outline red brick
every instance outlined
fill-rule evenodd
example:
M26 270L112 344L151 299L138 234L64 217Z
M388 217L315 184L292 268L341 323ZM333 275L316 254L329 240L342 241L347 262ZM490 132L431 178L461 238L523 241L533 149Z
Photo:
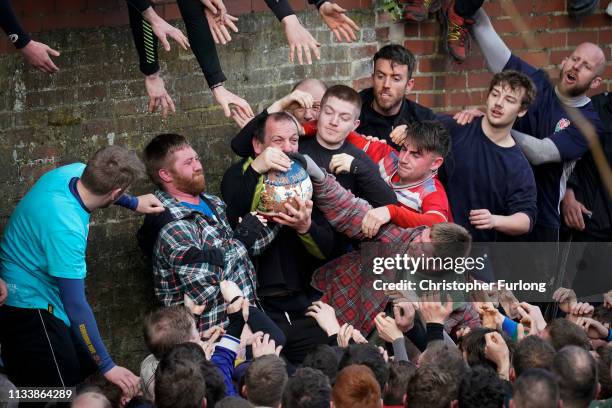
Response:
M567 33L563 32L545 32L541 33L535 33L535 40L540 47L547 48L561 48L567 46Z
M536 0L533 11L537 13L541 13L559 11L565 11L565 2L562 0Z
M123 26L129 24L129 15L121 10L115 10L104 13L103 18L103 24L106 26Z
M359 91L372 86L372 82L371 77L364 77L366 78L361 78L353 81L353 85L352 83L353 88Z
M465 74L445 74L447 75L436 76L434 81L435 85L435 89L442 90L466 89L467 82Z
M584 17L581 22L581 26L587 28L598 28L609 27L610 23L610 18L607 14L603 13L599 13Z
M483 94L480 90L475 92L460 92L451 94L451 101L450 105L455 111L459 110L475 105L481 104L483 100Z
M533 8L533 0L522 0L520 1L508 2L504 1L500 1L500 5L502 13L502 15L511 16L511 11L515 9L519 15L524 16L532 12ZM542 0L536 0L537 3Z
M164 18L169 21L178 20L182 18L177 4L167 4L163 6L164 12Z
M447 69L447 58L443 56L436 56L433 58L424 58L420 57L418 60L418 72L424 73L433 72L445 72Z
M500 3L486 2L482 5L488 15L491 17L495 17L504 15Z
M406 22L404 25L404 35L407 37L418 37L419 35L419 24L415 22Z
M39 17L26 17L21 19L21 24L23 28L26 32L40 32L42 28L42 21L43 19Z
M381 28L377 28L376 31L376 37L377 41L384 41L388 40L389 36L389 29L388 27L385 27Z
M424 106L432 108L449 106L450 102L450 98L449 94L442 93L434 94L426 94L420 93L417 98L418 103Z
M370 0L360 0L360 8L371 8L372 4L372 1Z
M79 12L83 11L87 8L87 4L81 0L55 0L56 6L56 12L66 13L67 12Z
M505 36L501 37L506 45L513 51L528 48L524 38L524 36L517 34L518 35Z
M419 24L419 33L421 37L433 37L437 36L440 32L440 26L438 22L436 21L427 21Z
M417 55L429 54L433 54L435 50L436 45L434 40L410 40L405 42L404 46Z
M468 74L467 78L468 82L468 88L488 88L489 85L492 78L492 74L488 72L481 73Z
M469 55L465 60L460 62L454 60L450 58L447 64L449 70L459 70L466 71L481 70L485 68L484 62L484 58L480 55Z
M571 19L570 17L565 14L562 15L550 16L550 23L548 24L548 28L553 29L562 29L571 28L575 29L578 25L575 20Z
M415 77L413 92L428 90L430 90L434 89L434 78L430 76L425 76L421 77Z
M576 45L580 44L584 42L592 42L596 44L599 42L599 35L598 31L577 31L568 33L568 45Z
M225 0L224 3L227 9L230 14L236 16L247 13L251 12L251 2L242 0Z
M602 45L607 44L611 44L612 42L612 29L609 28L611 27L607 27L608 29L599 31L599 42L600 40Z

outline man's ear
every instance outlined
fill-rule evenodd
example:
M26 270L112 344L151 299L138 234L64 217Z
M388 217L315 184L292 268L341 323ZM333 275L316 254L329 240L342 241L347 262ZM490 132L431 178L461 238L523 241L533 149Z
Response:
M168 170L164 168L160 168L158 171L158 175L163 182L168 183L172 181L174 179L173 178L172 174Z
M407 395L408 394L404 393L402 398L403 406L406 407L407 407L406 402L407 404Z
M114 202L118 200L120 198L124 191L124 189L120 188L115 189L111 190L110 195L110 199Z
M510 367L509 374L509 379L511 383L515 383L514 382L516 379L516 375L515 371L513 367Z
M260 155L263 152L264 148L262 143L255 137L253 137L252 140L252 145L256 156Z
M594 400L600 399L601 390L602 388L600 383L598 382L597 384L595 396Z
M360 120L358 119L356 119L353 126L352 131L354 131L358 128L360 124Z
M201 408L206 408L207 406L207 401L205 396L202 400L202 403Z
M595 77L591 82L589 86L590 89L594 89L598 88L601 84L602 82L602 78L598 76L599 77Z
M528 110L526 109L524 110L519 111L517 117L520 118L524 116L527 112Z
M508 408L515 408L516 406L513 399L510 399Z
M451 408L458 408L458 400L452 400L449 405L450 407Z
M241 389L241 393L243 397L243 398L248 399L248 393L247 386L245 385L243 385Z
M414 86L415 82L414 78L412 78L407 81L407 82L405 90L405 95L408 95L412 90Z
M437 170L440 168L444 161L443 157L439 156L437 156L432 163L431 167L429 168L433 171Z

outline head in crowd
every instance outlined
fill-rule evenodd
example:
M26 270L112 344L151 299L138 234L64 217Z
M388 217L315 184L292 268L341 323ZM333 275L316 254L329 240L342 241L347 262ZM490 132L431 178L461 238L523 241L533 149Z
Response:
M456 387L459 387L459 382L468 368L459 349L445 341L437 340L432 342L428 343L426 350L419 356L419 360L418 362L420 367L429 366L435 369L447 372L454 378L456 379Z
M310 121L318 119L321 106L321 101L327 89L327 85L320 80L312 78L306 78L295 85L292 89L292 91L298 90L310 94L313 98L313 106L310 108L305 108L298 106L292 109L290 107L290 113L294 115L300 124Z
M408 250L409 255L418 256L424 254L428 256L440 258L452 258L454 259L467 256L470 250L472 239L470 233L463 227L454 223L445 222L435 224L429 228L424 228L420 234L414 237Z
M470 367L474 367L478 365L483 365L488 366L497 372L497 367L495 363L486 358L485 353L485 348L486 344L485 335L489 333L496 331L489 328L480 327L471 331L460 339L459 345L465 360ZM503 333L501 333L509 348L511 361L512 361L514 343Z
M416 367L413 363L405 361L393 361L388 364L389 370L389 378L383 392L383 401L385 406L390 406L394 405L397 406L402 405L408 382L416 372Z
M361 107L361 99L358 93L353 89L344 85L334 85L326 91L321 102L321 110L317 124L317 141L324 147L330 149L337 149L343 144L348 134L359 126L359 119Z
M440 122L434 121L424 121L422 122L416 122L408 126L406 130L406 138L399 155L399 160L397 172L401 183L408 184L415 183L424 180L429 177L439 169L450 149L450 136L446 128Z
M612 398L612 381L611 377L612 361L612 346L603 346L596 349L597 355L598 377L601 388L598 397L601 400Z
M111 382L99 372L96 372L88 377L80 384L76 388L76 395L89 392L103 395L112 407L119 406L121 405L123 392L119 386Z
M513 386L513 397L510 403L510 408L561 408L559 387L553 376L549 371L538 368L531 368L522 373L517 379Z
M316 346L313 350L306 355L302 364L302 367L308 367L320 370L329 380L330 384L333 384L338 370L338 358L335 350L331 346L324 344Z
M562 60L557 88L560 93L567 97L572 97L583 96L590 89L595 89L601 85L606 62L605 54L601 48L593 43L586 42L578 45L572 54Z
M412 76L415 66L416 61L414 55L404 47L398 44L390 44L381 48L373 57L374 67L374 71L372 75L374 97L373 106L374 110L383 115L388 116L397 114L401 108L402 103L407 94L411 91L414 85L414 80Z
M207 360L202 348L194 343L184 343L176 346L163 355L155 374L155 403L157 408L206 408L206 379L202 369L202 362Z
M590 350L590 341L585 331L579 326L567 319L563 318L558 318L551 321L546 327L544 331L540 334L543 339L550 342L550 343L557 352L564 347L570 345L578 346L586 350Z
M86 391L78 394L76 398L72 402L71 408L113 408L110 402L102 393L91 390L92 391Z
M199 156L183 136L176 134L160 134L150 141L144 151L144 159L148 176L158 187L172 195L183 193L197 196L205 190L205 180L203 168Z
M216 408L252 408L253 406L251 403L244 399L239 397L225 397L220 401L216 404Z
M490 368L491 367L479 365L468 371L462 378L459 390L458 408L500 408L504 406L505 389L504 384L500 379L495 371Z
M560 393L564 407L588 407L591 401L596 398L598 391L598 380L597 365L592 355L587 351L580 347L571 345L563 348L557 352L554 358L552 366L552 372L559 386Z
M165 353L178 344L189 342L196 342L200 339L193 316L189 310L183 305L176 305L169 307L162 307L152 312L145 317L143 331L145 343L149 349L159 361Z
M602 305L596 307L593 314L593 318L601 323L607 328L608 328L612 327L612 309L607 308Z
M328 379L321 371L310 368L299 368L286 384L282 396L282 408L329 408L331 397L331 387Z
M377 348L370 344L351 344L345 351L343 356L340 360L338 367L338 371L352 364L359 364L367 366L373 373L379 385L381 390L384 389L389 377L389 369L384 359Z
M226 391L226 386L223 378L216 365L207 360L200 361L200 367L206 381L206 390L205 397L206 395L207 408L215 408L217 403L224 398Z
M259 121L254 131L254 136L252 141L255 154L257 156L263 152L268 147L275 147L286 153L298 152L299 131L298 130L299 125L295 118L290 113L284 112L277 112L271 114L264 119Z
M535 98L536 92L536 87L530 78L526 75L517 71L507 70L494 75L490 83L486 104L486 110L485 114L486 120L492 128L505 128L512 127L516 119L525 115L529 107Z
M456 384L460 379L454 378L450 373L432 366L424 366L418 368L415 375L409 380L406 392L406 397L404 403L404 408L448 408L452 402L458 398L458 388Z
M144 174L144 167L142 163L135 153L119 146L108 146L97 151L89 160L80 179L83 186L92 194L99 197L97 208L106 208L115 202L131 184Z
M364 365L358 364L354 364L341 369L336 378L336 381L332 390L332 408L353 408L357 407L364 408L379 408L382 406L381 391L379 384L370 368Z
M555 352L554 348L547 342L541 338L535 335L530 335L521 340L517 345L514 352L512 360L511 378L517 378L526 370L534 368L539 368L549 370L552 365Z
M288 379L285 362L276 355L265 355L254 359L246 371L245 382L243 389L243 393L253 405L269 407L278 407L281 402L282 391Z

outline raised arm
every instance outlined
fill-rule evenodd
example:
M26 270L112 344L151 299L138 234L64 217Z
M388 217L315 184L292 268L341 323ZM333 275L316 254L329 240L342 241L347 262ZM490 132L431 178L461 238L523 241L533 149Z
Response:
M476 39L485 58L489 70L495 73L501 72L507 63L511 56L511 52L495 30L489 18L481 7L474 16L475 23L471 29L473 34Z

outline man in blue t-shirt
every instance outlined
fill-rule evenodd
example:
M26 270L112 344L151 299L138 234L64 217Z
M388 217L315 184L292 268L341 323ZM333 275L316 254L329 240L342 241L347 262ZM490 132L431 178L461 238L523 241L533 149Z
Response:
M598 115L586 93L591 89L597 88L602 82L601 76L605 66L605 56L600 47L591 43L582 43L567 57L563 60L558 83L553 85L544 71L533 67L511 53L494 29L484 11L480 9L475 15L475 23L472 29L482 51L490 70L494 72L511 69L523 72L533 80L537 88L537 98L525 116L516 122L512 135L519 144L533 168L538 190L538 213L537 222L529 237L530 241L551 242L558 241L560 222L560 213L559 206L565 192L567 180L573 169L575 162L588 151L588 143L582 134L566 113L568 107L576 108L600 133L603 128Z
M91 309L85 297L86 251L91 211L116 203L142 213L154 213L163 211L163 205L152 195L134 197L123 195L124 191L143 173L144 167L134 154L119 146L110 146L98 151L87 164L77 163L57 168L43 175L15 208L6 226L0 248L0 278L6 282L8 293L5 306L0 307L0 338L2 357L9 378L16 386L59 387L70 387L78 384L97 367L109 381L119 386L126 396L135 395L138 387L138 378L128 370L114 364L103 344Z

